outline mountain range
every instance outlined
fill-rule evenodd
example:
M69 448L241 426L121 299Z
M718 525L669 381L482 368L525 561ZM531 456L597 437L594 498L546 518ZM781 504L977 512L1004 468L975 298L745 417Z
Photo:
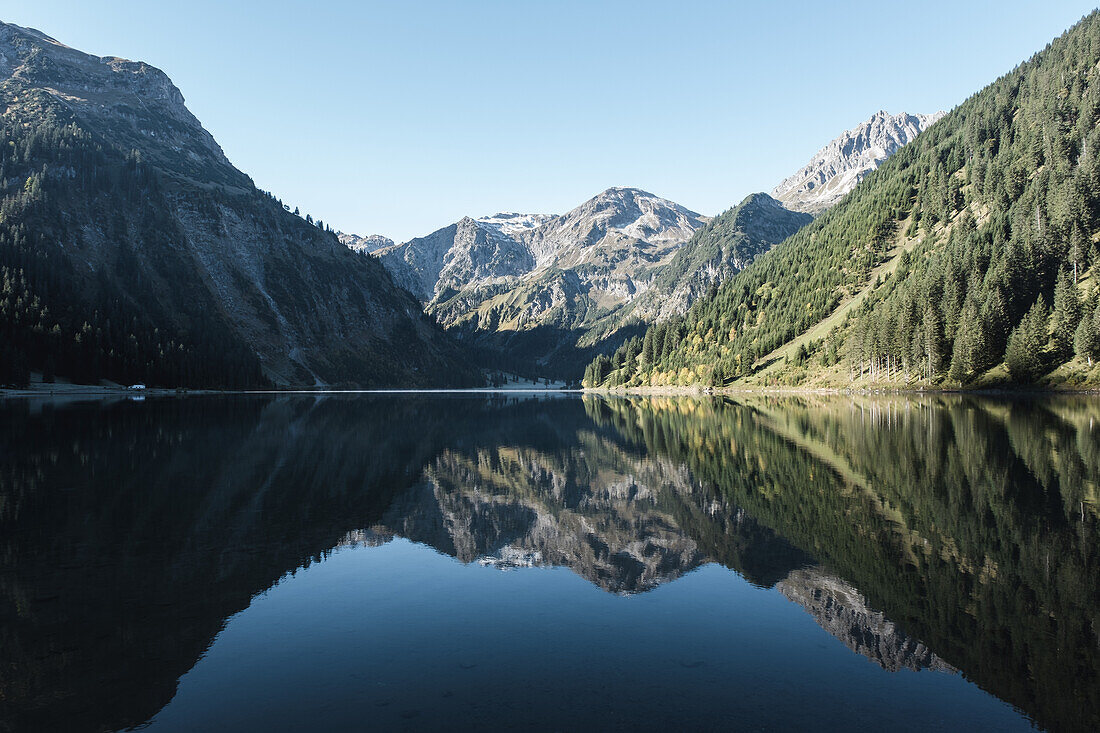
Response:
M948 114L877 114L829 143L769 194L755 193L713 219L638 188L612 187L563 214L505 213L469 218L401 244L382 236L338 233L291 210L233 166L166 75L148 64L80 53L33 29L0 23L0 334L0 384L25 383L29 377L220 387L275 385L470 385L496 370L575 381L589 361L589 385L624 385L879 382L965 386L1047 381L1090 383L1100 354L1100 314L1092 273L1097 241L1092 89L1093 14L1025 64L1037 78L1017 69ZM1061 100L1053 108L1038 100L1043 93Z
M695 300L795 232L849 191L869 172L943 115L891 115L881 112L829 143L800 171L768 194L757 192L713 219L637 188L610 188L563 215L505 213L462 220L428 235L398 245L378 236L339 235L349 247L376 255L399 284L413 294L442 326L473 349L482 365L572 380L591 356L614 348L647 324L684 314Z

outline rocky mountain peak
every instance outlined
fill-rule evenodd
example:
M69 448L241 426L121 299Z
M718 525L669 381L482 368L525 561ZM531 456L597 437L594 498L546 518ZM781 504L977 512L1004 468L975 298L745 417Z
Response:
M876 169L891 155L941 118L946 113L922 114L901 113L896 115L880 110L863 123L841 134L816 153L804 167L774 188L772 195L790 209L817 215L837 202L860 182L866 174Z
M339 241L353 251L360 252L373 253L383 248L392 246L396 243L391 239L379 234L372 234L363 236L338 232L337 237Z
M145 159L163 170L192 179L251 188L251 182L232 166L215 140L187 108L183 95L164 72L146 63L113 57L99 57L70 48L39 31L11 24L0 23L0 81L19 102L9 112L34 113L43 94L69 111L75 119L130 149L141 150Z
M613 187L604 191L562 217L566 221L591 220L592 224L608 231L617 229L635 238L647 238L657 235L660 239L678 238L686 227L693 231L705 222L707 218L673 202L637 188Z
M661 247L677 246L685 241L709 219L673 202L640 189L627 187L611 187L570 211L547 222L532 233L528 240L537 263L542 266L564 259L575 265L586 248L602 248L612 242L622 243L631 241Z
M44 287L31 276L28 285L57 318L57 329L74 333L82 322L97 324L103 302L117 303L143 352L136 360L151 377L184 385L197 378L221 386L269 381L294 385L436 383L464 371L474 384L479 376L460 362L458 346L441 334L374 259L354 256L329 233L286 211L278 200L255 187L249 177L232 166L212 136L185 106L183 96L165 73L145 63L83 53L34 30L0 22L0 111L8 138L28 151L17 162L8 156L6 174L27 180L39 172L40 190L29 203L7 196L0 233L11 242L10 225L21 219L34 234L26 249L48 256L65 287ZM204 364L202 369L170 371L150 364L174 365L181 358ZM12 254L3 255L0 264L10 267ZM93 346L108 353L119 346Z
M535 265L525 246L517 239L517 235L529 230L544 215L499 215L477 219L467 216L452 224L423 237L418 237L401 244L382 247L374 251L398 284L408 290L422 302L427 303L441 293L450 293L471 283L524 274Z

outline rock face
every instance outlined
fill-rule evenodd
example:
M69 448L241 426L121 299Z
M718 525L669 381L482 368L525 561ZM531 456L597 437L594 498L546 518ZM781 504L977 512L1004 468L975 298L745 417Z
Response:
M598 265L613 260L617 254L652 262L680 245L705 223L707 218L665 199L635 188L610 188L565 214L551 219L533 230L524 238L539 267L556 266L561 269L577 269L585 263Z
M363 236L338 232L337 239L343 244L354 251L361 252L372 253L380 249L392 246L395 244L393 240L382 235L375 234Z
M952 672L956 671L922 643L908 636L880 612L869 608L864 597L850 584L818 567L793 570L788 577L776 585L777 590L787 598L801 606L812 615L819 625L843 643L851 650L866 657L888 671L931 669Z
M511 212L503 212L491 216L481 217L476 220L480 223L495 228L505 235L510 236L515 236L537 228L555 218L555 215L545 214L523 214Z
M445 324L463 319L465 309L436 307L463 291L464 301L483 287L497 285L502 277L532 282L548 271L582 271L585 284L598 291L613 270L621 276L624 283L639 272L638 263L649 266L685 242L707 219L674 203L633 188L611 188L563 215L503 213L474 219L467 217L432 234L378 250L377 254L399 282L411 285L410 290L439 314ZM592 271L598 269L604 274L602 279Z
M491 281L501 277L522 275L533 268L534 260L527 248L511 234L506 233L500 225L465 217L458 222L426 236L378 250L376 254L397 281L425 304L431 304L440 293L449 294L468 285Z
M466 265L454 278L441 277L427 309L446 327L457 327L467 333L483 331L519 331L548 328L570 331L583 330L601 311L620 307L644 291L656 270L668 262L677 249L708 219L670 201L633 188L611 188L565 214L547 219L540 225L511 235L515 248L498 243L493 267L478 271Z
M857 185L867 174L876 169L891 155L945 115L945 113L891 115L881 110L865 122L839 136L815 154L808 164L774 188L771 194L788 208L797 211L818 215L837 202Z
M91 56L65 46L35 30L0 23L0 108L6 136L41 157L27 173L9 170L2 194L6 211L0 235L22 226L39 238L38 256L51 258L49 277L62 282L45 283L29 270L30 288L48 308L77 324L93 318L100 302L118 303L131 325L197 348L217 334L217 345L207 349L214 358L225 347L240 347L276 384L470 384L478 377L461 363L461 352L374 259L354 254L333 235L294 216L230 164L217 143L185 106L183 96L164 73L144 63ZM54 151L51 141L62 137L84 147L81 155ZM29 202L15 193L39 185L49 193Z
M183 96L164 72L142 62L112 57L96 57L68 47L35 29L0 23L0 81L5 85L5 97L15 96L20 92L35 97L35 101L4 99L10 105L5 116L9 121L20 112L35 111L44 115L49 114L51 101L93 126L121 149L144 151L146 161L171 172L214 183L240 185L249 179L231 166L218 144L186 107Z

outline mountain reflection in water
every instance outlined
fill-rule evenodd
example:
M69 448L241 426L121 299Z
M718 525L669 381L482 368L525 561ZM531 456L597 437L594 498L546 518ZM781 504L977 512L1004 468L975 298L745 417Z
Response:
M822 397L642 398L407 395L212 397L66 405L29 401L0 403L0 730L103 730L139 725L155 717L231 618L278 581L346 546L377 546L399 536L465 563L507 569L561 565L610 594L645 594L708 564L721 566L801 606L830 635L887 671L932 670L967 679L1052 730L1092 730L1100 726L1100 571L1097 529L1097 479L1100 473L1100 401L1083 398L985 400L969 397L826 398Z

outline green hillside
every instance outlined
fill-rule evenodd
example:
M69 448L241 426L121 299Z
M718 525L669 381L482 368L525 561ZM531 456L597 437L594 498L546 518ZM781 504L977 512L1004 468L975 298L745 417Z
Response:
M671 262L655 279L653 291L666 297L684 288L702 294L713 281L724 279L743 268L755 258L812 221L811 215L789 210L767 194L757 193L748 196L740 203L712 219L681 248Z
M654 327L610 356L599 356L585 372L588 386L760 383L767 384L980 386L995 383L1079 383L1100 381L1094 365L1100 354L1100 313L1092 268L1100 258L1097 247L1100 201L1100 15L1092 13L1035 56L972 97L893 156L834 208L758 259L681 318Z
M104 378L126 383L140 381L158 385L243 387L267 384L258 359L227 326L185 254L171 244L181 236L165 202L167 194L159 172L141 160L140 152L122 153L71 121L60 121L57 109L42 95L40 109L27 104L20 115L9 114L0 127L0 220L0 384L26 384L30 370L40 370L48 381L57 375L88 383ZM93 257L80 242L81 235L94 229L105 232L103 239L111 250L99 268L88 264ZM141 268L141 256L154 252L156 267L151 273ZM189 295L177 299L165 296L164 281ZM73 251L82 255L83 262L74 263Z

